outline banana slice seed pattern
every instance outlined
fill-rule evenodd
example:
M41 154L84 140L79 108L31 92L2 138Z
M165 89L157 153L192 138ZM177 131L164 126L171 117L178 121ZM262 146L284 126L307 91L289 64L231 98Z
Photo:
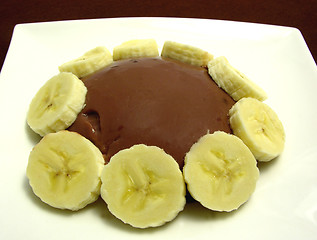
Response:
M199 164L203 172L205 172L207 176L210 176L210 180L212 184L214 192L220 191L223 186L226 194L230 194L233 189L233 183L239 178L245 175L245 172L241 168L241 164L239 158L230 159L221 152L210 151L210 158L217 159L216 161L205 161ZM222 181L224 181L223 184L218 184ZM223 179L220 182L219 179Z
M124 167L124 172L126 176L127 181L128 181L126 193L122 197L122 202L125 203L129 202L130 200L135 201L135 198L138 198L137 205L135 205L135 209L140 209L145 208L147 204L152 204L154 199L158 200L164 198L165 194L159 192L159 187L162 182L166 182L166 179L157 177L153 171L147 169L140 165L140 164L137 158L135 161L129 160L126 161Z

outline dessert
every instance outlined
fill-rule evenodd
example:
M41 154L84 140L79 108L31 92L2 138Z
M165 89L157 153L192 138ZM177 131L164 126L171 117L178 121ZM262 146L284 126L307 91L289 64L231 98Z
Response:
M245 97L250 97L255 98L263 102L267 97L267 95L264 90L257 85L253 82L245 75L233 67L225 57L221 56L208 62L208 71L210 75L220 88L224 89L235 101L237 101Z
M233 133L241 139L248 147L258 161L269 161L281 154L284 148L285 140L285 134L283 126L276 113L266 104L254 98L242 98L229 110L230 121L230 125L233 130Z
M40 97L36 96L30 105L29 114L39 122L28 121L29 126L45 137L34 148L30 155L27 171L27 175L33 190L42 200L55 207L77 210L96 199L100 191L111 212L124 222L136 227L142 228L161 225L173 219L185 207L185 180L190 194L205 207L217 211L232 211L248 200L254 190L259 174L255 159L262 161L272 160L282 152L285 140L284 128L273 110L261 102L268 96L262 89L229 64L228 60L223 57L214 58L208 52L191 46L168 41L164 44L161 57L158 56L157 45L154 40L133 40L114 47L113 58L105 47L98 47L86 53L81 57L59 66L61 73L55 77L51 88L43 87L46 91ZM90 143L87 151L93 151L86 158L93 158L88 164L94 171L86 174L94 184L85 188L92 196L87 198L87 192L79 197L77 193L79 186L67 183L81 179L79 172L87 167L81 165L82 159L75 139L66 137L57 144L55 139L51 145L46 139L65 134L78 137ZM66 75L81 83L87 91L79 97L71 96L70 99L79 99L76 117L62 117L65 113L74 112L68 101L64 102L58 99L65 99L58 94L62 88L59 81ZM70 204L60 191L47 187L38 192L41 181L69 190L75 198L83 201ZM45 200L45 196L52 196L52 194L61 194L59 205L54 201ZM65 85L66 96L80 93L71 91L71 85ZM45 150L44 143L54 146L54 151ZM61 122L60 127L70 131L61 131L52 123ZM39 156L46 156L45 161Z
M101 196L106 202L111 213L124 222L130 224L135 227L142 228L159 226L175 218L184 207L186 202L185 197L185 186L182 173L178 165L172 157L156 146L148 146L141 144L121 151L113 156L110 162L105 166L101 176L102 183L101 188Z
M161 56L168 58L174 59L188 64L200 67L202 66L206 66L213 57L210 53L196 47L184 44L171 41L166 41L164 44L162 51Z
M96 71L112 63L113 61L111 54L108 49L102 46L99 46L87 52L80 57L65 63L60 66L59 67L60 72L70 72L77 76L79 78L84 77L95 72Z
M82 81L79 80L74 74L63 72L53 77L44 84L32 100L27 115L27 122L31 129L40 135L45 136L46 134L55 132L66 129L68 127L74 122L78 114L82 109L84 105L87 90Z
M231 97L216 85L209 76L206 68L193 66L167 58L137 58L117 61L90 76L82 79L88 90L84 108L69 130L77 132L91 140L104 154L106 163L114 154L123 149L128 148L136 144L143 144L157 146L163 149L175 159L182 169L185 155L197 140L208 132L220 131L231 132L228 117L228 113L234 102Z
M115 47L113 50L113 59L114 61L132 58L149 57L155 57L159 55L158 48L156 41L153 39L144 39L142 40L132 40L124 42L120 45Z
M38 144L33 149L30 154L26 173L30 184L35 194L44 202L56 208L73 210L74 211L82 208L98 199L100 192L100 177L103 166L103 158L97 147L88 140L76 133L63 130L56 133L50 133L44 136Z
M183 171L184 177L187 184L187 188L193 198L200 202L204 206L209 209L217 211L225 211L229 212L236 209L249 199L255 188L259 175L259 171L256 165L256 160L251 152L241 139L233 135L217 131L212 134L208 134L200 138L198 142L194 144L186 155L185 160L185 165Z

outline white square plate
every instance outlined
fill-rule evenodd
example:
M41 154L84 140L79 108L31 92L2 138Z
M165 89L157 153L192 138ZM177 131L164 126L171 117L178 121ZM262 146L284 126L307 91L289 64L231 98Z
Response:
M16 25L7 56L1 72L0 83L1 127L0 204L0 239L150 239L236 239L317 239L317 110L317 68L300 32L295 28L215 20L171 18L117 18L113 19L84 20L26 24ZM233 65L247 75L269 93L267 103L277 112L284 125L287 138L283 155L271 162L259 165L261 174L255 191L250 200L239 209L231 213L217 213L205 209L197 203L188 204L175 220L159 228L139 230L124 224L109 213L104 202L99 200L78 212L56 210L42 203L32 192L25 175L29 152L39 139L26 125L26 113L31 99L44 82L57 73L59 65L82 54L86 51L99 45L105 45L111 52L114 47L124 41L139 38L154 38L161 48L165 40L172 40L197 46L217 56L225 55Z

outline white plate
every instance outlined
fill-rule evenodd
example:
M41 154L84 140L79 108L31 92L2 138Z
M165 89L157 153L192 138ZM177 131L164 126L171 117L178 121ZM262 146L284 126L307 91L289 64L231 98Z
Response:
M215 20L164 18L118 18L114 19L85 20L28 24L16 25L9 50L1 73L0 90L1 117L0 122L1 134L0 197L0 239L69 239L150 239L231 239L235 238L248 239L317 239L317 109L315 105L317 101L317 70L316 65L299 31L293 28ZM269 97L266 102L276 111L284 124L287 136L285 150L281 157L269 163L259 165L261 174L256 190L251 199L238 210L231 213L218 213L210 211L197 204L187 204L184 211L173 221L160 228L141 230L135 229L122 223L110 214L102 199L78 212L59 211L44 204L31 192L25 174L29 152L39 139L26 125L25 118L29 102L43 83L58 72L58 65L78 56L85 51L98 45L104 45L110 49L124 41L138 38L155 38L161 48L165 40L173 40L197 46L211 52L216 56L225 55L232 64L247 75L267 91Z

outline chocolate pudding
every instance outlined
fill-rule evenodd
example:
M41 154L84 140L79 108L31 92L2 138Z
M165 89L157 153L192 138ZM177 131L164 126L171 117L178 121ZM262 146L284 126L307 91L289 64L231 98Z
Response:
M182 169L185 155L199 138L209 132L220 130L231 133L228 118L228 113L234 102L232 98L215 84L209 75L206 68L193 66L166 58L140 58L138 59L120 60L87 77L82 79L88 90L85 106L69 130L78 132L93 142L103 153L106 164L112 156L119 151L137 144L153 145L162 148L176 160Z

